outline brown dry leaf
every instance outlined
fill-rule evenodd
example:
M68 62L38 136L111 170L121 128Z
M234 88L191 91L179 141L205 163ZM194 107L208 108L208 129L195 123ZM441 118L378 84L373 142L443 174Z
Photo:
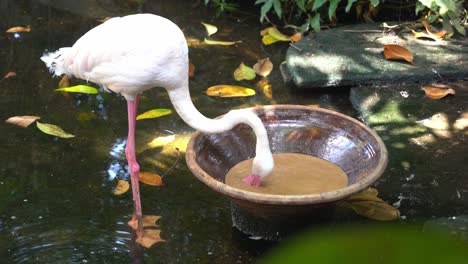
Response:
M258 61L253 67L254 71L259 75L264 77L268 76L271 72L273 68L273 64L270 60L269 58L265 58Z
M156 243L160 242L164 242L166 240L161 239L160 235L161 231L162 230L149 229L145 229L143 232L143 236L135 241L146 248L149 248Z
M13 27L8 29L6 32L7 33L11 33L26 32L30 32L31 30L31 26L27 25L29 26L24 27L20 26Z
M386 203L378 197L377 199L379 200L359 201L351 202L351 206L356 213L360 215L371 219L383 221L388 221L398 219L400 215L400 211L392 206Z
M193 63L189 62L189 77L194 77L195 71L195 65Z
M442 88L429 86L425 86L421 88L425 93L426 97L433 99L440 99L450 94L455 95L456 93L454 89L450 88Z
M8 72L4 77L4 79L9 79L7 78L15 77L16 76L16 72Z
M153 215L143 215L142 218L142 226L143 228L148 227L159 227L159 225L155 223L161 218L161 216ZM133 230L137 230L137 221L133 221L131 219L128 223L128 224Z
M296 32L296 33L289 37L290 40L294 42L298 42L298 41L302 40L303 36L304 35L300 32Z
M241 97L252 96L256 94L255 90L248 88L240 86L230 85L216 85L211 87L210 87L206 90L206 94L209 96L230 97Z
M23 127L27 127L32 123L37 120L41 118L37 116L15 116L7 119L6 122L11 124Z
M161 176L158 174L149 172L141 171L139 174L139 181L148 185L155 186L161 186L163 185Z
M413 56L412 52L405 48L399 45L389 44L384 46L384 55L387 60L403 60L408 62L413 63Z
M442 39L448 32L446 30L442 30L437 32L434 32L431 27L427 21L422 21L422 23L424 26L428 34L429 34L433 36L438 39Z
M114 195L120 195L125 193L129 190L130 186L128 182L124 180L118 180L118 183L114 191Z
M70 86L69 79L67 75L64 75L59 82L58 87L59 88L65 88Z

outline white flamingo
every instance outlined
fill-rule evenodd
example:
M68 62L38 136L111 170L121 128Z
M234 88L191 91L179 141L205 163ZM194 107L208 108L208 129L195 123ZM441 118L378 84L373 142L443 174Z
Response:
M144 91L154 87L162 87L166 89L174 107L183 120L194 129L207 133L217 133L229 130L238 124L245 123L252 128L257 137L256 152L252 168L252 174L243 180L248 184L258 187L261 183L261 179L269 175L274 167L273 160L266 131L260 119L251 111L242 109L230 111L220 119L210 119L205 117L196 109L191 100L189 90L188 63L188 49L185 37L179 27L166 18L150 14L138 14L122 17L113 18L92 29L84 35L71 47L61 48L57 51L45 54L41 58L52 72L58 76L64 74L76 77L102 85L106 89L123 95L127 101L128 115L128 139L125 152L129 164L134 205L134 211L131 223L136 224L138 238L143 237L142 214L139 189L139 166L136 160L135 147L135 121L138 103L138 96Z

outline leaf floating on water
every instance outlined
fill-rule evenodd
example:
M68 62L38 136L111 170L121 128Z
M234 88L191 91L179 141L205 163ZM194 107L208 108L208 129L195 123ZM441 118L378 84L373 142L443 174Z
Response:
M143 215L142 218L142 224L143 228L146 227L158 227L160 226L156 223L161 217L162 216L152 215ZM128 224L133 230L137 230L137 222L135 221L129 221Z
M214 34L218 31L218 28L215 26L207 23L201 22L201 23L205 28L207 32L208 36L210 36Z
M4 76L4 80L5 79L11 78L16 76L16 72L9 72Z
M137 120L145 119L156 118L167 115L171 114L173 112L169 109L153 109L137 116L136 119Z
M63 138L70 138L75 137L74 135L67 133L61 128L55 125L51 124L44 123L44 124L37 121L36 124L39 130L40 130L46 134L47 134Z
M227 46L232 45L243 42L241 41L220 41L210 40L206 38L205 37L204 41L206 44L211 45L223 45Z
M234 71L233 75L235 80L237 81L246 80L251 80L255 78L256 76L255 70L248 66L247 66L243 63L241 63L238 68Z
M142 238L137 239L136 242L146 248L149 248L156 243L160 242L164 242L166 240L161 239L160 234L161 230L150 229L146 229L143 231L143 235Z
M433 99L440 99L450 94L455 95L456 93L454 89L450 88L441 88L429 86L425 86L421 88L425 93L426 97Z
M206 90L206 94L210 96L229 97L241 97L252 96L256 94L255 90L248 88L240 86L230 85L218 85L210 87Z
M280 32L276 27L269 27L260 31L260 35L263 36L262 39L262 43L265 45L269 45L279 41L287 41L287 42L291 41L296 42L302 39L302 33L299 32L289 37Z
M96 94L98 93L98 89L95 88L90 86L84 85L76 85L76 86L60 88L54 90L54 91L67 92L83 93L88 94Z
M125 193L129 190L130 186L128 182L124 180L118 180L118 182L116 188L114 190L114 195L120 195Z
M413 56L412 52L405 48L401 46L392 44L389 44L384 46L384 55L387 60L403 60L408 62L413 63Z
M161 186L163 185L161 176L158 174L149 172L141 171L139 175L139 181L148 185L155 186Z
M20 26L13 27L8 29L7 31L6 29L6 33L13 33L26 32L30 32L31 30L31 26L27 25L29 26L24 27Z
M268 57L264 59L260 60L253 66L253 68L257 74L264 77L268 76L271 72L273 68L273 64Z
M154 148L163 146L175 140L175 135L169 135L167 136L163 136L157 137L147 144L149 147Z
M32 123L37 120L41 118L37 116L15 116L7 119L6 122L11 124L23 127L27 127Z
M69 87L69 79L67 75L64 75L59 82L58 87L59 88L65 88Z
M254 85L261 90L267 98L271 99L273 98L272 91L272 86L269 82L267 78L263 78Z

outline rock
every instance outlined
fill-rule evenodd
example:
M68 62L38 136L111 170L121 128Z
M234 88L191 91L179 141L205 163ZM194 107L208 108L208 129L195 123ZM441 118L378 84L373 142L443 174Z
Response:
M406 83L413 83L423 81L432 81L442 79L460 79L468 77L468 42L466 38L460 40L442 41L432 41L420 40L413 37L412 33L405 33L400 36L393 33L383 33L379 23L373 24L363 24L339 27L309 35L289 48L286 57L286 67L282 67L283 76L289 78L299 88L327 87ZM383 50L385 44L396 44L406 47L414 54L414 64L400 61L389 61L384 58Z

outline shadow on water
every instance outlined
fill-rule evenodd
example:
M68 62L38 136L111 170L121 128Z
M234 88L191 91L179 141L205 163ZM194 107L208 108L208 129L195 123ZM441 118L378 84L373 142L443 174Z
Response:
M182 28L187 37L203 39L206 33L200 21L216 24L220 30L215 37L224 40L243 40L242 44L233 47L205 46L190 49L190 59L196 67L195 77L190 81L192 97L196 106L207 116L216 117L234 108L271 104L293 104L316 105L354 115L348 99L349 91L308 93L292 90L283 83L278 67L284 58L287 44L262 46L258 33L261 29L256 12L241 14L226 14L218 18L214 18L214 10L200 6L194 7L185 1L119 1L115 0L59 1L18 1L0 0L1 27L3 31L13 26L31 25L31 32L0 35L0 75L12 71L17 73L14 78L0 79L0 119L21 115L39 115L43 123L52 123L75 135L74 139L60 139L43 134L32 125L24 129L4 123L0 123L2 167L0 173L0 262L11 263L125 263L133 262L162 263L251 263L268 248L269 244L244 237L231 228L230 202L218 197L191 174L182 158L173 171L166 176L162 187L141 186L143 214L160 215L159 226L164 242L144 250L133 245L131 229L126 224L133 211L131 193L116 196L111 193L118 179L129 179L123 152L127 127L125 100L120 96L101 92L97 95L66 95L53 92L59 80L52 77L39 58L46 51L72 45L80 36L99 23L102 18L142 12L149 12L168 17ZM139 161L142 169L164 173L177 159L175 148L180 148L180 157L193 130L174 114L168 117L139 122L136 134ZM250 98L221 99L205 96L204 89L217 84L234 84L254 87L256 81L235 83L231 74L241 62L252 65L259 59L269 57L276 67L269 77L274 96L268 99L259 89L257 96ZM140 112L155 108L172 108L166 92L160 89L154 89L142 95ZM163 147L148 149L145 145L165 129L174 132L178 141ZM71 84L85 83L74 79Z

